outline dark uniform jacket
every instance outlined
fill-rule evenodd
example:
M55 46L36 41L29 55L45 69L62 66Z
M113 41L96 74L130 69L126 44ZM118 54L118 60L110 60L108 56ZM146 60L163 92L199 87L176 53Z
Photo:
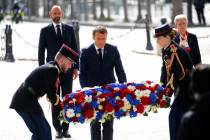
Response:
M193 65L189 55L184 49L180 47L173 41L172 42L168 47L163 49L162 54L162 58L163 62L161 72L161 76L160 80L162 84L171 88L176 92L175 97L175 102L179 103L185 106L187 106L191 105L191 101L188 94L188 88L190 80L190 72L192 71L193 67Z
M30 113L34 113L43 114L42 108L38 102L38 99L46 94L52 104L57 104L59 99L56 94L57 90L56 83L57 80L59 75L58 71L58 67L53 60L52 62L51 62L47 63L37 68L33 71L30 74L21 85L15 93L12 100L10 107L10 108L15 109L20 111L24 111Z
M190 48L190 52L189 53L192 60L194 66L200 63L202 63L201 58L200 50L199 47L197 37L195 34L189 33L188 34L188 39L187 37L188 44ZM176 41L178 45L180 42L180 37L179 35L175 38L175 43Z
M116 82L114 71L116 71L116 74L119 82L122 83L127 81L126 76L117 47L114 46L109 44L106 44L104 48L103 59L102 65L102 69L100 70L99 62L97 58L97 51L94 45L95 44L93 44L86 48L85 48L81 51L80 62L80 73L79 78L81 87L89 87L98 86L110 83L112 83Z
M181 122L180 133L179 131L179 136L178 140L205 140L209 139L210 121L210 93L206 93L208 94L206 95L193 106L192 106L190 110L185 113Z
M47 50L46 62L53 61L56 54L59 50L62 44L60 44L60 41L58 41L55 29L54 28L53 24L49 24L49 25L41 29L39 41L38 55L38 59L39 65L43 65L45 62L45 50ZM79 51L78 48L76 41L76 40L73 27L65 24L61 24L62 32L62 38L63 38L62 42L64 43L73 49L73 50L77 52ZM76 63L73 67L73 69L78 69L78 64L79 58L78 60L77 58Z

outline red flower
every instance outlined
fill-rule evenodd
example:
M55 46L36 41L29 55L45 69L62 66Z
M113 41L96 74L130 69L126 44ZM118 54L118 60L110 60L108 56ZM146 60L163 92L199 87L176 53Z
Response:
M112 105L107 102L106 103L104 108L106 112L112 112L114 109Z
M71 120L73 122L77 122L77 117L72 117Z
M149 105L150 101L148 97L146 96L142 96L141 99L141 103L144 105Z
M140 105L136 106L138 114L139 113L143 113L144 111L144 106L142 104L138 104Z
M82 108L82 113L84 117L89 119L93 117L94 116L94 112L93 109L92 109L90 104L89 103L85 103L83 109Z
M76 99L76 103L83 103L85 100L85 96L83 92L78 92L77 95L76 93L74 98Z
M120 100L116 100L116 105L121 108L122 107L124 106L124 101Z
M187 47L186 50L188 53L192 50L191 49L190 47Z
M130 89L124 88L126 89L122 89L120 92L119 98L120 97L122 99L128 94L132 93L133 91L128 90Z
M166 100L161 100L160 102L160 106L161 108L165 107L166 103Z

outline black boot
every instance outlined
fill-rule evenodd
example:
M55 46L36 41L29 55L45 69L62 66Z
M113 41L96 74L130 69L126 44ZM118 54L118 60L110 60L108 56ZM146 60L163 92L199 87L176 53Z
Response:
M67 129L67 131L63 131L62 136L66 138L71 138L71 136L68 131Z
M57 131L56 134L56 138L62 138L63 137L61 132Z

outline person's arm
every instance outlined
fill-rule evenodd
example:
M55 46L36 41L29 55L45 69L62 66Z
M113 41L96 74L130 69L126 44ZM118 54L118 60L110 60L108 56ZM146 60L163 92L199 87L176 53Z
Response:
M38 53L38 62L39 66L45 64L45 51L46 41L43 29L41 29L40 34L39 40Z
M198 43L197 37L195 34L193 37L194 45L194 49L193 47L194 51L193 49L193 54L192 54L194 58L193 62L195 66L202 63L200 51Z
M59 105L60 101L59 95L57 93L59 89L57 88L59 88L58 83L58 72L57 68L53 69L49 69L49 70L46 74L45 82L45 86L47 93L47 97L52 104L52 105L56 106Z
M79 71L80 69L79 76L79 81L82 88L85 87L89 87L88 80L87 81L88 78L87 77L88 73L87 75L88 70L87 72L88 68L87 59L85 52L86 53L84 48L81 52L80 57L80 63L79 67L80 65Z
M115 61L116 59L115 64L115 68L116 74L118 78L119 83L122 83L127 82L126 74L124 70L120 55L118 50L117 48L116 48L115 52L116 50Z
M71 44L70 45L72 49L78 53L80 52L79 48L77 44L75 33L74 29L72 28L74 27L70 27L70 34L71 32L70 36ZM75 65L74 63L73 69L77 69L78 71L79 67L79 55L75 61Z

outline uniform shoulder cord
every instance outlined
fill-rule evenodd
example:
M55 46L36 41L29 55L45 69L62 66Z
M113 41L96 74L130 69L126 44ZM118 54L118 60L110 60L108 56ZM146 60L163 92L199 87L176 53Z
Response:
M173 44L171 45L170 45L172 52L171 57L171 61L170 62L166 62L166 67L167 75L170 75L170 70L174 60L174 58L175 56L177 60L180 66L181 66L182 74L179 79L180 80L182 80L185 76L185 71L183 66L181 62L177 53L177 49ZM166 83L167 87L169 84L170 86L174 91L173 79L174 81L174 74L172 74L172 75L168 81L167 85Z

